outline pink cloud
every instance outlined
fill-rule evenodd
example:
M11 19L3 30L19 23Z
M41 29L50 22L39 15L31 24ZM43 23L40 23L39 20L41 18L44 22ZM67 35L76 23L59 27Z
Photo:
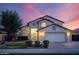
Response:
M73 20L74 17L78 15L79 15L79 4L64 4L61 8L58 14L58 17L66 22L67 21Z
M73 4L69 3L71 4L64 4L61 8L59 13L58 14L58 18L59 18L64 21L65 21L65 22L64 26L68 28L73 30L74 29L79 28L79 4L75 3L77 4Z
M64 24L64 26L70 29L75 30L73 29L79 28L79 18L71 22Z
M59 10L58 15L57 13L57 18L63 20L61 21L65 21L65 22L64 26L70 29L74 29L79 28L79 24L78 26L79 20L79 4L73 4L69 3L71 4L66 4L62 5L60 9ZM23 5L24 9L23 17L24 19L24 24L26 24L26 23L39 17L44 15L45 14L41 12L37 9L36 4L28 3L27 5L26 3L24 7ZM51 8L52 8L52 7L51 6ZM26 12L25 13L25 11L26 11Z
M25 20L23 21L28 22L37 18L44 15L43 13L42 13L38 10L37 9L35 5L36 4L29 3L31 4L26 4L24 7L27 12L28 10L27 14L25 11L24 16ZM29 21L26 20L27 18L28 20Z

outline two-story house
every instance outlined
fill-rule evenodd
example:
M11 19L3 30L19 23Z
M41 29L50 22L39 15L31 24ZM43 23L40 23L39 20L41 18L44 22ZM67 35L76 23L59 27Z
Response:
M30 40L34 41L38 40L42 42L44 40L48 40L52 42L70 42L71 40L71 30L67 29L68 28L63 27L63 24L64 22L50 16L46 15L44 16L29 22L28 23L27 25L23 26L24 30L26 28L26 30L28 26L28 35L29 39L32 39ZM27 31L23 30L26 31L23 33L27 33Z

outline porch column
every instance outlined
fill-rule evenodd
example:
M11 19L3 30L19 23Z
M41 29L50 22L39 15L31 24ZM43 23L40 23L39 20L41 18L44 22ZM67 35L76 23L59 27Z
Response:
M71 42L72 40L72 33L71 32L67 32L67 42Z

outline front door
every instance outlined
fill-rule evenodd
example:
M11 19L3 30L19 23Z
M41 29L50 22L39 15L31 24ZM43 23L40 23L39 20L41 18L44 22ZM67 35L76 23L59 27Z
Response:
M32 28L31 31L31 39L32 41L36 41L37 39L37 28Z

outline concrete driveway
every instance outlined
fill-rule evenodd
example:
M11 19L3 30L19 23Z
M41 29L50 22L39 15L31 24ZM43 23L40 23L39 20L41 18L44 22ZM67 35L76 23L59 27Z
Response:
M0 49L0 54L79 54L79 42L73 42L69 43L50 43L49 48L47 49Z

